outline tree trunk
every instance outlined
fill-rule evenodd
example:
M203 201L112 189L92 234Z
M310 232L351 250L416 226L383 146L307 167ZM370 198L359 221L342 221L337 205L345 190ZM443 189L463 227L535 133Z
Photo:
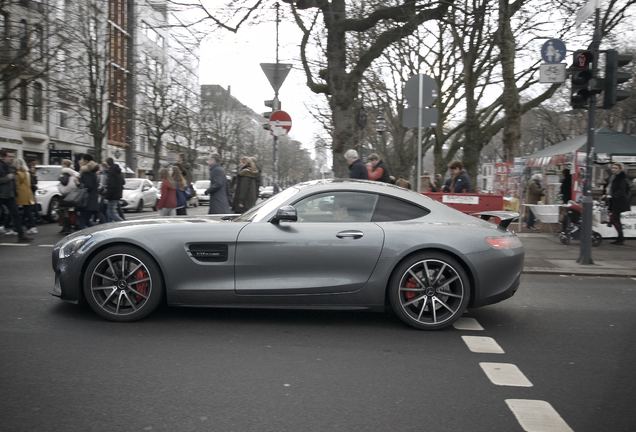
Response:
M506 162L512 162L515 156L520 155L521 125L521 109L515 74L515 40L511 28L510 22L511 18L510 7L507 0L499 0L499 26L498 43L501 55L502 75L504 84L503 99L503 105L505 112L505 120L503 130L503 140L504 158Z
M162 136L155 136L155 143L153 151L153 176L155 180L159 180L160 158L162 142Z

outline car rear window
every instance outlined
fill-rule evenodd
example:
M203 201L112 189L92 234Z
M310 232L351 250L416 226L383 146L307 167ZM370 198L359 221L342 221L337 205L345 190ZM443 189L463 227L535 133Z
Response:
M426 209L405 201L392 197L384 195L379 196L372 219L373 222L377 222L398 221L415 219L426 215L430 212Z

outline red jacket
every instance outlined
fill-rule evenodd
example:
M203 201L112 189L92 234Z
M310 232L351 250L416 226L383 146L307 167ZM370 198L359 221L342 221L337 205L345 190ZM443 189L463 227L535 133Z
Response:
M171 209L175 209L177 206L176 189L173 183L168 180L163 180L161 186L161 197L157 203L157 209L167 208Z

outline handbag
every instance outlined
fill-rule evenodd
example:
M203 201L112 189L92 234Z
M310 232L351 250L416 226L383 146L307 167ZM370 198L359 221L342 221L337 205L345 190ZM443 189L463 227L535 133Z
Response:
M66 207L80 207L78 208L86 207L88 203L88 190L84 188L77 188L68 192L62 199L62 205Z

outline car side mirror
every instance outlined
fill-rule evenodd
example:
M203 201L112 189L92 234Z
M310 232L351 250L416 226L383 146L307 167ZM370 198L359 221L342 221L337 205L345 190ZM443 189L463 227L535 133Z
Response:
M290 205L281 207L277 210L276 214L271 222L276 224L282 221L294 222L298 221L296 208Z
M142 191L148 191L150 188L151 187L145 186L142 188Z

